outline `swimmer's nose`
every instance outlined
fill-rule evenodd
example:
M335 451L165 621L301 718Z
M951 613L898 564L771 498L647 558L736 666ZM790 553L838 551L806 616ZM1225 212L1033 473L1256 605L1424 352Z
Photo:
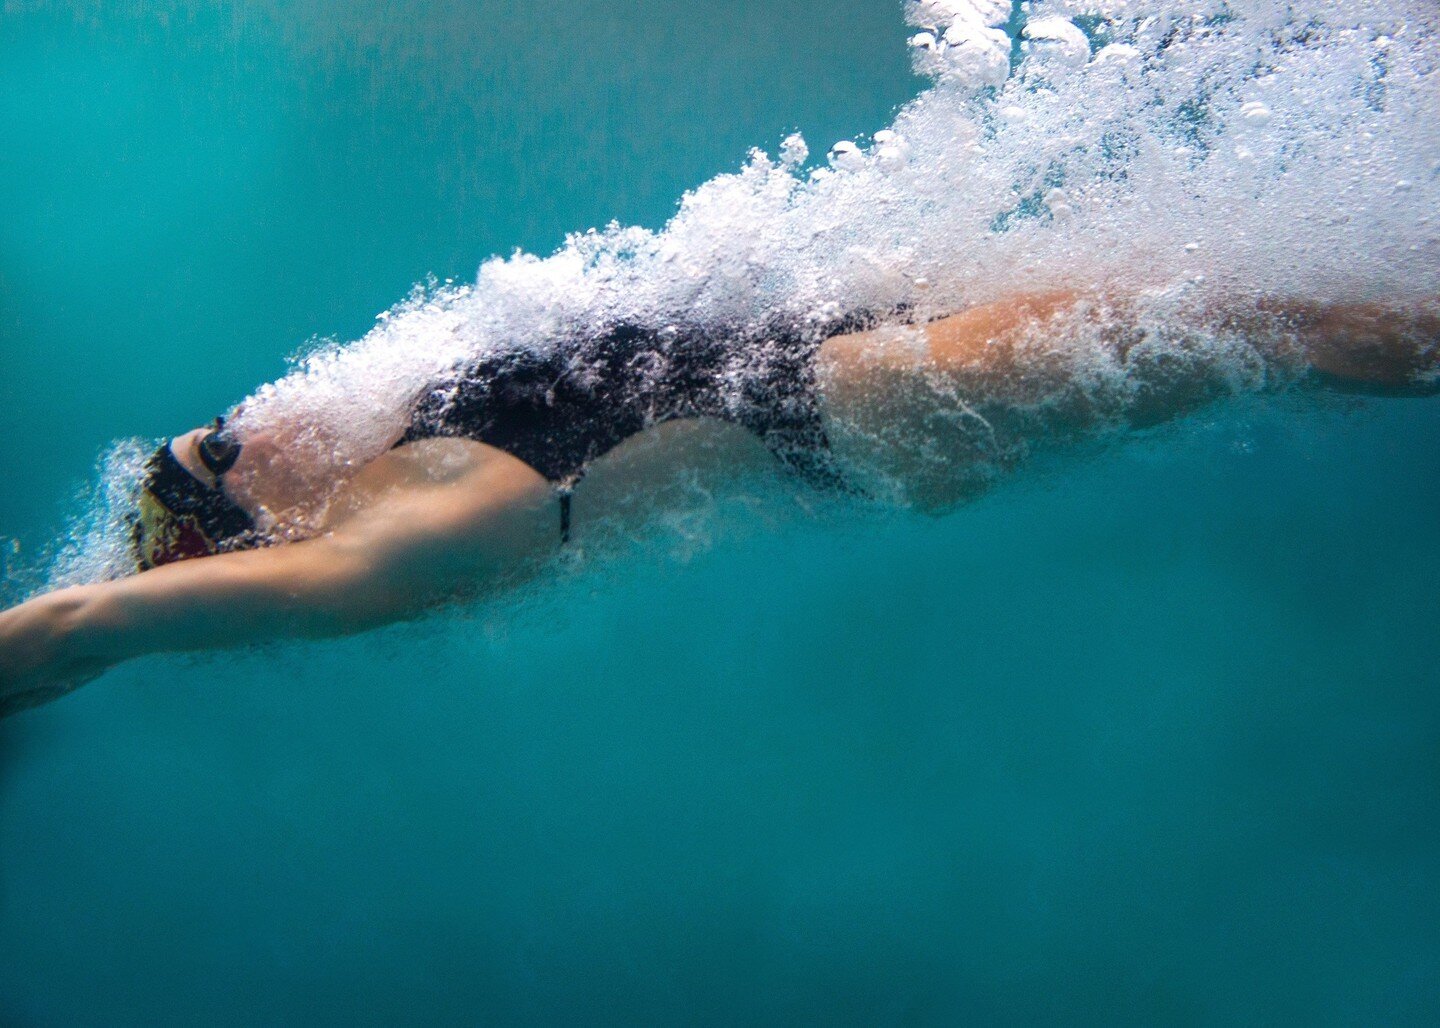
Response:
M197 443L204 434L209 431L209 427L199 427L175 437L171 441L172 450L177 453L187 450L193 445Z
M169 449L181 466L198 479L208 485L213 485L207 474L207 470L199 458L198 446L201 439L210 429L206 427L200 427L175 437L169 442Z

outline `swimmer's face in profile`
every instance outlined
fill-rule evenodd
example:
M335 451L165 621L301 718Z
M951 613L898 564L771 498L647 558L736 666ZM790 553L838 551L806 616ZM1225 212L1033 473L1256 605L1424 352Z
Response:
M243 537L254 530L254 520L224 493L219 480L237 460L241 446L225 432L222 420L213 427L196 429L159 446L146 462L132 528L132 548L138 570L144 570L187 559L215 554L230 540Z

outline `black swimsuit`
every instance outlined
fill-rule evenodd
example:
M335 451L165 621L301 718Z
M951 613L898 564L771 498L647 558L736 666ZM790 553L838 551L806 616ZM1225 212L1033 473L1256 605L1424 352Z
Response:
M816 486L845 489L823 426L816 389L814 358L823 338L862 327L864 322L852 318L813 338L773 331L737 341L737 336L646 329L624 323L584 342L545 353L514 350L479 358L421 395L401 444L432 437L462 437L492 445L524 461L559 488L562 536L568 536L570 491L592 461L641 430L673 419L713 417L748 428L788 467Z
M406 432L395 446L432 437L464 437L495 446L528 464L558 488L562 539L569 537L570 491L593 460L644 429L673 419L714 417L752 430L780 461L814 486L850 491L830 451L817 396L814 358L824 338L869 327L875 320L864 313L810 333L772 326L749 333L657 330L622 324L543 353L517 348L480 357L440 381L419 397ZM164 443L148 463L133 530L137 567L145 569L172 561L263 544L251 518L217 487L240 453L240 446L220 424L199 443L200 458L214 476L214 484L193 477Z

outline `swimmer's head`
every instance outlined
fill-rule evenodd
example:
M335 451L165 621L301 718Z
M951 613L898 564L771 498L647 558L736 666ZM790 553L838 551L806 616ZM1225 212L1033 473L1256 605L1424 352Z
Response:
M224 432L222 423L218 421L216 427L195 440L196 432L160 446L146 463L140 489L138 508L133 520L132 541L137 568L142 571L176 561L215 554L229 542L254 530L254 522L250 515L232 501L219 486L219 478L230 468L239 455L240 445ZM193 475L175 456L174 445L195 445L198 459L216 479L214 485Z

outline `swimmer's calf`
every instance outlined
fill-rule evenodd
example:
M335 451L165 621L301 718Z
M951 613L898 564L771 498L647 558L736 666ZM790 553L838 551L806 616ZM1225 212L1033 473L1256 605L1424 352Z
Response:
M1440 313L1432 311L1402 311L1375 303L1328 307L1290 305L1289 316L1305 342L1307 359L1326 385L1339 390L1377 395L1422 396L1440 394Z

